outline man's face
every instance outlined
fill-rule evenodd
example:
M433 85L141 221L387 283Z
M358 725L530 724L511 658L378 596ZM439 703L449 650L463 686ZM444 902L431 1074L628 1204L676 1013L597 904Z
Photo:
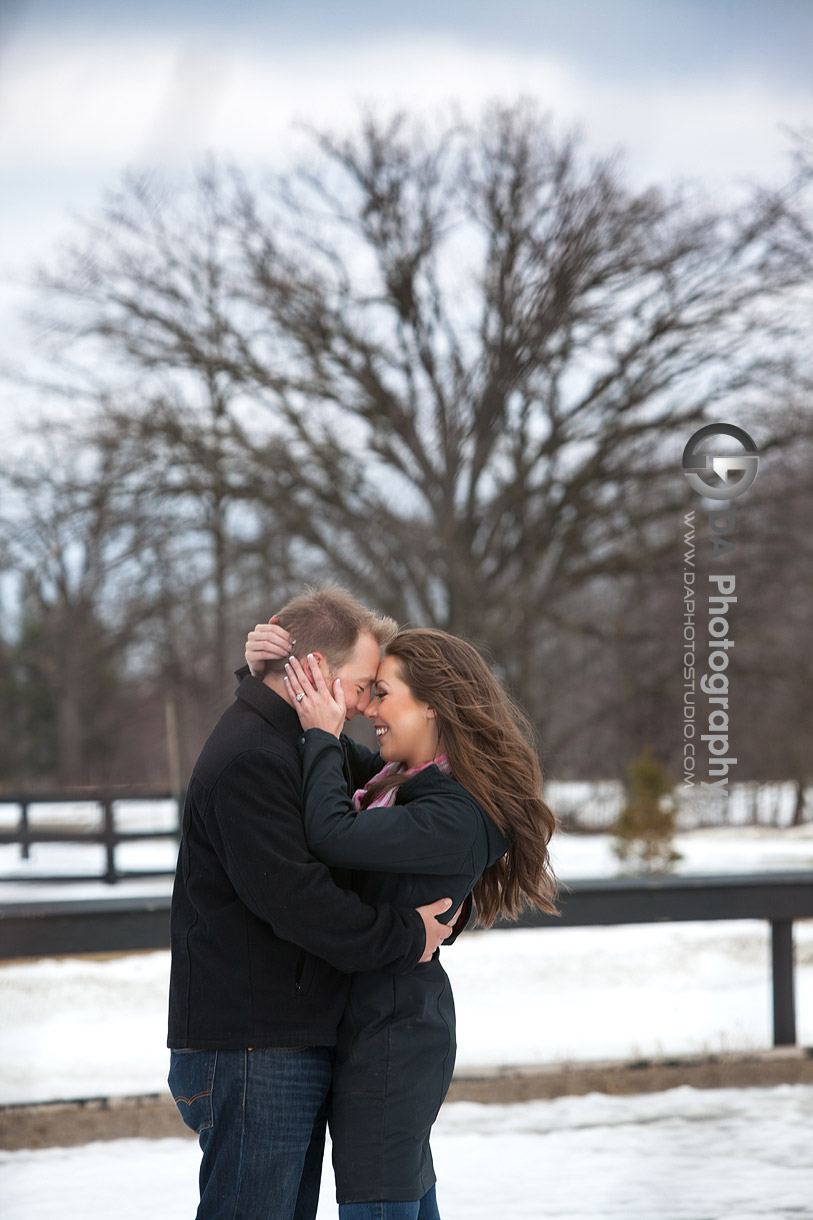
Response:
M364 712L371 702L373 684L380 660L380 645L372 635L364 633L359 638L354 650L347 659L330 677L333 681L337 676L341 681L345 699L348 719Z

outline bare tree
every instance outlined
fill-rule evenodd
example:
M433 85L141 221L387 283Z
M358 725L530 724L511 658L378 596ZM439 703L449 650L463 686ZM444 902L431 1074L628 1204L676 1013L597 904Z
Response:
M152 519L153 575L163 582L168 616L171 602L193 611L200 652L191 670L201 678L201 692L210 709L222 700L231 667L228 606L236 591L235 564L245 550L243 534L255 535L251 521L235 520L235 503L246 500L240 430L234 404L245 381L239 357L241 342L229 315L242 316L234 284L240 272L233 216L224 205L222 185L213 169L201 170L191 196L172 197L153 176L127 175L120 191L109 193L99 214L86 224L79 238L62 251L59 267L39 274L40 308L34 318L50 339L55 359L69 358L74 375L69 381L80 444L115 443L131 457L130 477L138 483L140 514ZM175 656L171 644L164 663L189 669L187 656ZM82 392L90 402L90 411L81 411ZM178 586L174 598L168 584Z
M151 607L139 575L145 547L144 525L134 508L126 464L116 441L94 451L71 452L63 436L51 435L46 442L47 456L32 457L2 477L4 511L0 525L8 566L17 578L18 625L5 641L15 679L13 689L7 692L11 716L22 730L17 759L23 778L40 780L50 772L63 783L88 782L92 772L97 774L127 714L120 695L126 670L126 655Z
M447 131L434 141L410 129L403 115L382 123L370 116L354 138L317 137L327 164L279 187L286 218L264 222L262 201L244 191L242 211L255 303L268 319L266 348L252 347L252 375L288 426L286 447L275 442L271 463L278 479L293 469L297 478L277 507L291 532L307 513L307 541L372 598L394 610L488 642L543 726L551 699L540 638L584 626L573 607L580 588L646 570L674 545L669 529L686 495L678 470L681 447L710 411L742 419L742 402L791 377L783 296L799 277L769 244L777 213L766 195L734 214L715 213L679 195L627 190L613 161L585 165L574 139L556 140L530 107L491 107L478 130ZM788 439L778 417L764 430L763 451ZM282 350L294 375L263 379L263 369L280 370Z
M295 173L256 187L235 171L208 165L187 188L171 191L157 180L128 177L56 271L41 280L52 329L98 370L102 359L119 370L104 419L141 456L142 490L196 547L202 602L211 606L214 690L227 671L235 603L264 579L276 590L319 575L336 576L398 618L434 623L486 644L555 749L558 723L585 730L596 710L556 717L567 696L558 659L613 647L619 659L639 646L617 607L639 580L669 558L685 496L679 457L689 434L712 415L745 424L797 376L794 318L784 303L803 275L775 238L783 209L767 191L734 211L718 211L680 191L630 190L615 158L589 162L574 137L558 138L529 104L492 105L475 128L457 122L434 134L403 116L366 118L347 139L314 132L314 156ZM795 432L780 413L762 419L761 451L781 448ZM644 746L630 721L630 754Z

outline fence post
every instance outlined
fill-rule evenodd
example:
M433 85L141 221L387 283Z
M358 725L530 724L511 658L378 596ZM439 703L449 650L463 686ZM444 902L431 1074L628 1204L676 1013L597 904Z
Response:
M115 847L116 843L113 813L113 801L109 797L103 799L102 804L104 827L103 835L106 852L106 874L104 880L109 884L114 884L117 879L115 864Z
M776 920L771 922L772 939L774 1046L794 1045L796 1041L794 986L793 937L793 922L789 920Z
M30 854L29 830L28 801L22 801L20 805L20 814L19 831L21 854L21 859L28 859Z

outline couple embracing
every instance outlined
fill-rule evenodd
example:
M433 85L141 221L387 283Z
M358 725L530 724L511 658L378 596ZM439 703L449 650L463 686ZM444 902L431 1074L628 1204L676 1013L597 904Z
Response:
M316 1215L327 1120L330 1124L340 1220L439 1220L429 1134L451 1080L455 1054L455 1017L450 985L439 959L439 945L452 943L468 920L473 900L481 924L516 916L524 904L552 912L556 888L548 852L555 817L541 797L542 780L530 726L471 645L439 630L405 629L365 608L337 585L308 590L250 634L236 698L208 738L189 781L172 905L169 1025L170 1087L184 1121L198 1133L202 1151L198 1220L310 1220ZM374 723L379 749L373 752L342 733L345 720L361 713Z

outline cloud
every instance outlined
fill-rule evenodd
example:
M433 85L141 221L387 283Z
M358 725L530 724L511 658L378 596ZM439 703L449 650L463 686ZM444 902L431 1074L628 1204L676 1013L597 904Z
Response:
M162 91L171 77L175 56L170 48L148 45L132 47L98 44L94 46L73 46L67 51L54 44L7 60L0 100L0 162L5 170L56 167L77 164L121 163L131 156L155 114Z
M531 94L563 124L583 122L591 145L604 152L625 145L635 176L662 178L676 173L721 181L729 176L778 173L785 144L778 125L811 121L813 95L808 88L752 80L746 74L691 82L667 74L659 82L596 77L572 62L530 50L524 53L468 46L459 40L417 37L403 42L371 40L335 47L278 44L270 55L235 47L216 51L212 45L141 41L42 46L8 58L0 103L0 161L6 170L77 166L117 168L134 162L176 163L193 159L206 150L226 152L247 163L285 160L297 142L290 123L296 117L338 128L354 122L359 103L372 103L380 109L398 105L431 110L455 98L471 114L489 97Z

